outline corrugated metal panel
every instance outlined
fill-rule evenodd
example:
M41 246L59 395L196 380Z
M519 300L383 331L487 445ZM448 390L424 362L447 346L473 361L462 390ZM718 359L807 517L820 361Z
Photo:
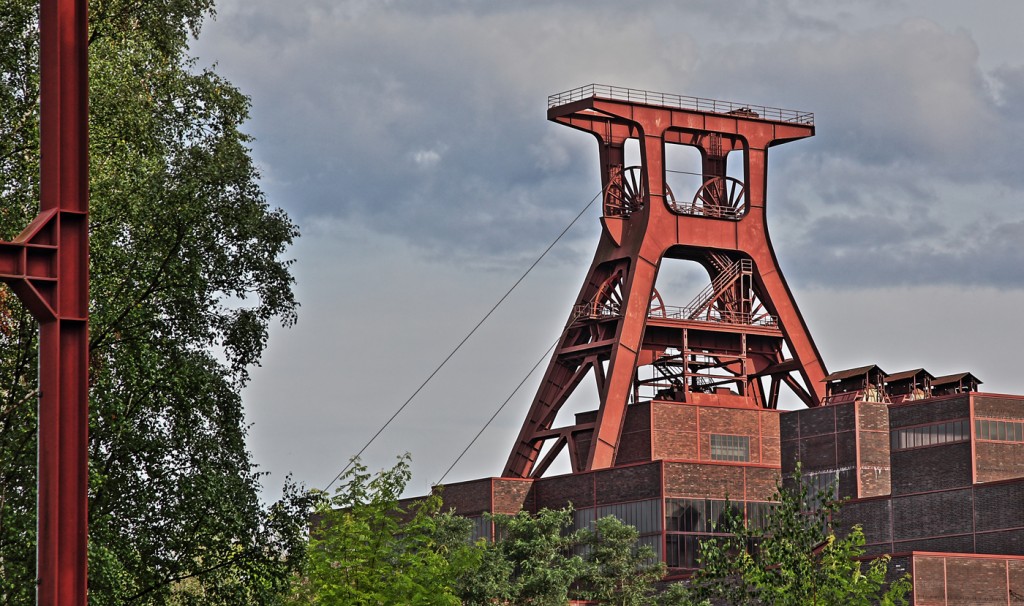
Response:
M825 377L822 381L832 381L841 380L867 374L873 369L876 369L883 375L887 374L876 365L868 365L866 366L845 370L835 372Z
M916 377L921 373L933 380L936 378L923 368L917 368L919 369L909 370L891 374L885 377L886 382L892 382Z
M964 372L937 377L932 380L932 386L934 387L957 383L965 379L972 379L977 384L982 384L982 381L969 372Z

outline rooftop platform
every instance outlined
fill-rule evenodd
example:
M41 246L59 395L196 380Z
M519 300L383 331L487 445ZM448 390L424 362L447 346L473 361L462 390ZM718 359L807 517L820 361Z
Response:
M594 98L643 104L652 106L761 119L771 121L814 126L814 114L809 112L695 97L598 84L591 84L548 96L548 109L587 99Z

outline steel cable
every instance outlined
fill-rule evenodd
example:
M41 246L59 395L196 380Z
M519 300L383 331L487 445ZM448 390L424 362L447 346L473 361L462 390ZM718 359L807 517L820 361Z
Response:
M561 335L551 345L523 378L511 393L497 409L446 471L434 485L436 486L441 484L447 476L465 455L494 420L533 374L541 364L549 355L561 338Z
M529 378L549 355L568 330L584 313L577 311L570 319L560 335L548 348L510 394L492 415L438 481L434 485L440 485L448 475L498 415L518 392Z
M526 277L577 222L601 195L599 191L583 208L552 242L497 302L442 361L409 397L357 453L351 457L346 465L322 491L326 492L350 469L353 464L377 438L412 401L469 339L518 286Z

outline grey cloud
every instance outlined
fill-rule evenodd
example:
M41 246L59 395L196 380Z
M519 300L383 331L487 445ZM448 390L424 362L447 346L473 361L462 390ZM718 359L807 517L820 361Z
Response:
M928 20L912 19L895 26L843 33L835 36L785 39L755 46L730 45L713 54L716 63L697 67L715 89L755 89L765 104L794 104L815 111L819 134L829 137L828 151L870 166L882 166L896 162L926 163L932 166L983 171L986 167L975 159L995 140L1002 144L996 107L978 65L978 47L966 32L948 32Z
M270 143L257 149L261 161L275 178L273 194L301 219L331 213L385 233L407 233L429 249L461 248L489 254L506 252L517 244L535 246L541 226L562 226L593 193L595 152L592 140L544 121L545 95L596 77L600 73L628 74L636 83L664 78L665 67L645 67L640 57L661 55L676 68L692 51L683 35L667 42L655 40L650 21L636 17L620 19L614 32L591 18L579 22L533 19L534 15L476 15L438 13L425 20L414 11L366 10L354 21L324 9L300 22L275 26L241 18L236 35L210 51L245 56L248 70L237 79L256 97L267 102L254 111L255 136ZM249 36L251 29L277 28L274 36ZM257 10L254 6L240 5L234 10L243 17ZM650 79L644 71L663 74Z
M829 215L817 219L811 223L809 230L810 235L809 242L811 246L841 250L881 247L893 245L901 245L918 237L923 233L928 233L930 237L941 236L943 228L933 222L922 226L919 221L912 217L898 218L875 214L863 214L854 216L844 215Z
M813 0L503 2L451 0L218 0L220 16L195 47L201 66L219 60L218 70L253 98L254 149L271 202L287 208L305 233L294 250L303 315L295 329L274 331L268 357L246 393L253 452L277 477L290 468L306 481L326 481L364 443L599 187L594 139L543 120L546 95L586 83L597 82L815 111L818 136L772 150L768 216L781 265L831 368L875 362L892 371L924 364L933 371L977 370L994 390L1021 391L1015 360L998 347L1024 301L1024 204L1017 152L1024 118L1024 57L1017 30L1024 4L1005 0L982 12L970 3L912 0L824 3ZM365 456L372 469L392 464L395 452L413 450L418 482L436 479L557 334L589 262L600 226L593 209ZM534 376L449 481L484 476L499 471L539 377ZM658 275L668 304L684 303L707 282L701 268L680 263Z
M827 228L817 236L788 251L784 258L784 266L797 276L797 283L843 289L888 286L954 286L971 287L992 286L1000 289L1019 290L1024 288L1024 221L1013 221L988 226L984 229L965 228L958 233L931 234L927 228L915 230L903 226L886 231L863 216L845 221L835 219L833 231ZM848 228L847 236L837 235L844 232L844 228Z
M876 235L926 222L933 234L966 221L993 188L1024 185L1015 157L1015 133L1024 128L1024 77L1018 67L1007 66L988 76L980 71L978 46L966 31L951 32L923 19L857 29L843 25L844 15L823 9L811 13L802 1L779 3L773 10L758 1L727 9L717 2L697 2L685 12L666 1L643 12L624 10L615 2L544 5L512 3L312 2L302 11L280 12L271 0L224 5L216 39L204 51L212 58L227 57L237 71L226 75L255 97L253 129L270 196L304 223L333 216L377 233L401 236L427 255L453 255L488 265L499 259L521 259L542 248L598 189L593 138L544 121L545 95L591 81L752 101L816 111L819 136L774 151L771 184L773 230L791 246L837 243L838 217L890 217ZM723 29L758 31L753 37L722 37ZM948 186L977 189L960 203ZM583 231L572 232L569 246L586 248ZM1003 220L1020 217L1022 211L1005 202ZM891 245L917 246L920 236L909 234ZM810 273L808 280L827 280L827 275Z

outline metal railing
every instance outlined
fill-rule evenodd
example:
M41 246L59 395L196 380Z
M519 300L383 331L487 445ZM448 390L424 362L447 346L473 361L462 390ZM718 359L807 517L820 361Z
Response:
M696 321L738 325L743 325L769 327L778 327L778 321L775 316L768 314L761 314L755 315L750 313L734 312L711 309L704 307L691 305L686 307L674 306L659 307L656 311L649 310L648 317L660 319ZM591 303L586 303L574 306L572 324L580 320L591 320L615 318L621 316L621 310L616 307Z
M669 205L672 211L678 214L709 217L721 219L738 220L744 215L745 207L733 208L725 206L700 205L690 204L682 204L672 201Z
M583 319L598 319L619 317L622 311L615 305L603 304L595 300L591 302L577 305L573 309L573 314L574 322Z
M806 125L814 125L814 113L751 104L747 104L620 87L597 84L590 84L574 89L548 96L548 107L551 108L588 98L599 98L639 103L650 105L722 114L730 114L739 116Z
M677 306L665 306L663 317L659 312L658 318L664 318L672 320L684 320L739 325L746 325L768 327L778 327L778 321L775 316L768 314L760 314L756 316L750 313L734 312L718 310L712 310L708 313L702 313L708 309L692 306L681 307Z
M752 270L752 262L748 259L740 259L724 271L719 274L714 281L707 286L691 300L689 304L680 309L692 309L694 315L699 314L712 304L713 300L719 295L721 290L733 282L736 278L745 273L749 275ZM685 319L692 319L691 317Z

